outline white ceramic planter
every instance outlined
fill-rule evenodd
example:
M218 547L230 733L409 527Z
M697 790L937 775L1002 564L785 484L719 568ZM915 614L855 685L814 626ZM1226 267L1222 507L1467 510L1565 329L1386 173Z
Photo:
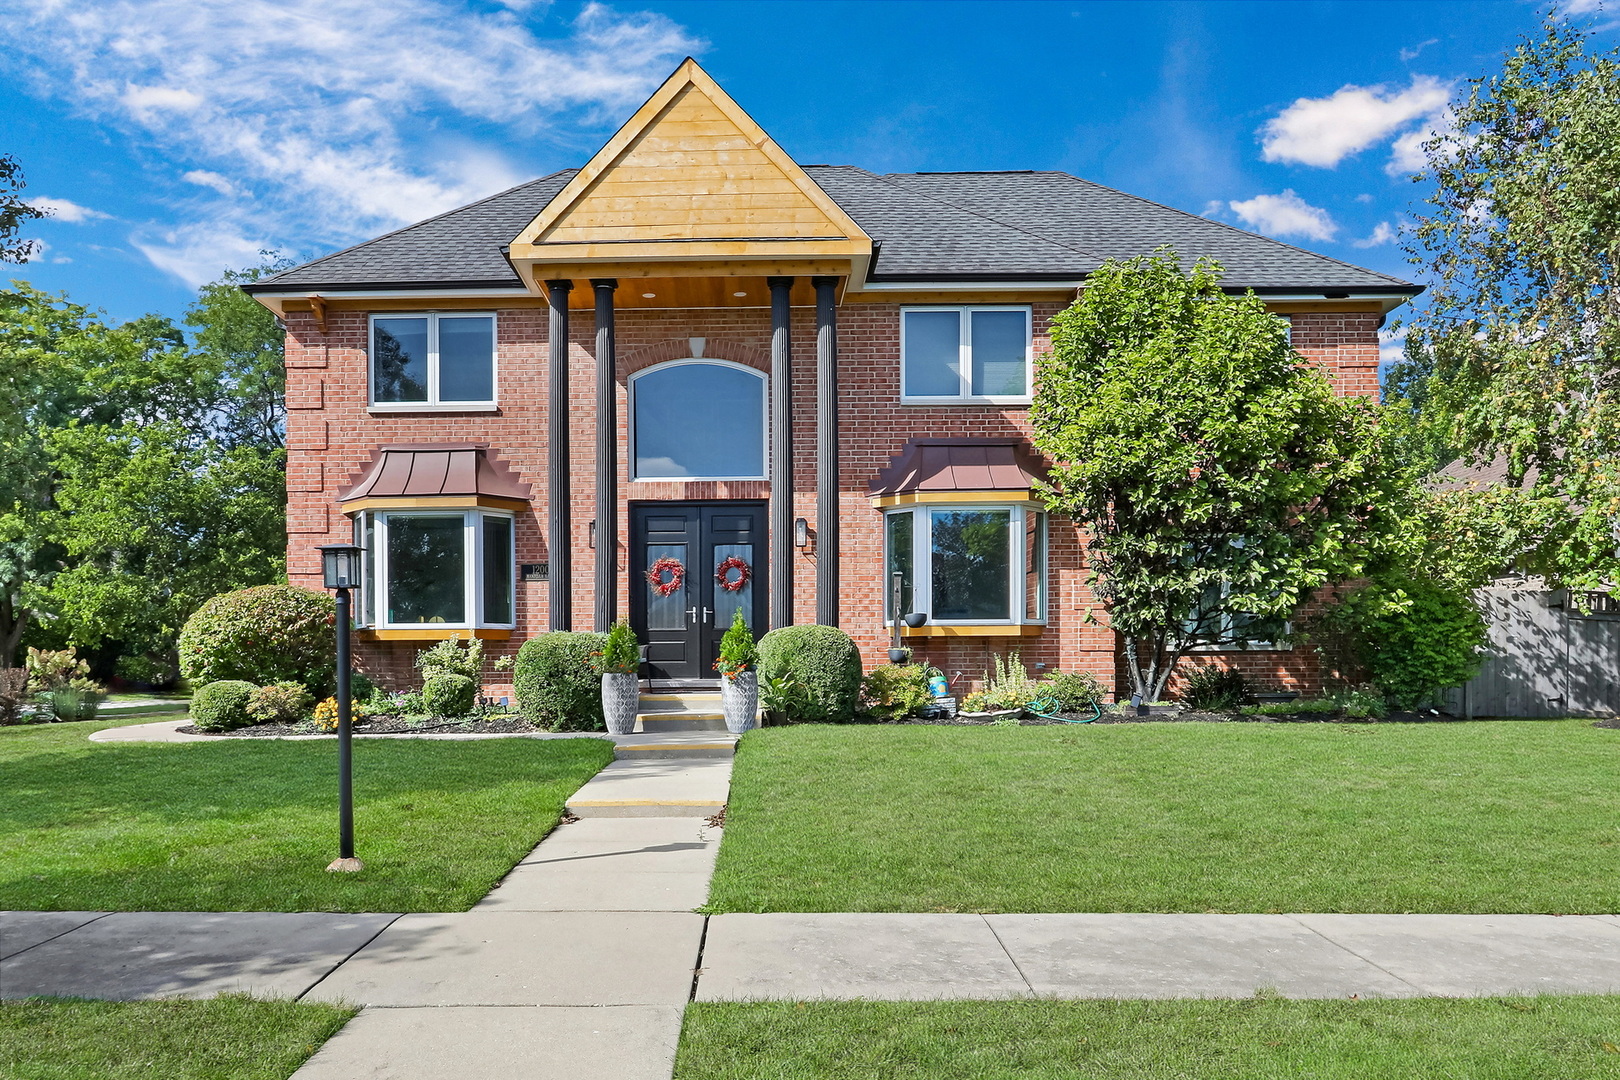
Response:
M735 734L742 734L757 725L758 675L756 671L743 671L730 678L722 677L722 709L728 732Z
M607 730L610 734L620 735L633 734L639 709L640 692L638 678L635 673L604 673L601 677L601 699Z

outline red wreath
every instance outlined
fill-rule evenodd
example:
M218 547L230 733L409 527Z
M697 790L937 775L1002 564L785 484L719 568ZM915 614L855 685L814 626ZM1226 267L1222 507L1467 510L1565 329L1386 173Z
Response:
M668 597L681 588L684 581L685 568L679 560L669 557L662 557L655 561L646 572L646 578L654 593L661 597ZM665 580L664 574L671 575Z
M751 567L741 558L732 556L719 563L715 577L716 582L723 590L734 593L741 591L751 579ZM729 574L734 570L738 572L738 577L732 579Z

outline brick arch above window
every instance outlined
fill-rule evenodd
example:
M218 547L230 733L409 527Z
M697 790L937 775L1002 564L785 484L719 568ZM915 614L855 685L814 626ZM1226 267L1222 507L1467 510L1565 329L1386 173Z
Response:
M690 338L664 340L622 355L619 362L621 374L628 376L655 365L673 360L695 358ZM705 338L700 359L725 360L741 364L766 373L771 369L769 352L741 343L721 338Z

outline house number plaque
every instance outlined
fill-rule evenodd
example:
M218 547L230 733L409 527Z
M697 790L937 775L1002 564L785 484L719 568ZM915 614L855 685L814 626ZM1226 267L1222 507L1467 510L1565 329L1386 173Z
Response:
M543 582L549 580L549 562L539 562L541 563L521 564L521 579L525 582Z

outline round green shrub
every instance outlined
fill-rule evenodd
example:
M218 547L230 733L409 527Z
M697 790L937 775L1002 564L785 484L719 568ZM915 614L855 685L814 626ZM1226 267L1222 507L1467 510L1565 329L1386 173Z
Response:
M576 730L598 731L606 728L601 705L601 679L597 665L597 654L606 651L607 634L559 631L536 636L525 642L520 649L513 667L513 687L521 712L531 722L554 731Z
M432 715L446 717L461 717L467 715L475 706L478 687L473 680L463 675L450 673L441 673L432 676L426 680L422 693L424 704Z
M926 665L918 664L897 665L888 663L873 669L863 680L861 698L866 712L875 718L887 721L901 720L919 711L933 699L927 683L930 669Z
M1407 709L1435 700L1444 690L1464 684L1479 671L1487 641L1487 624L1468 593L1429 580L1392 576L1373 581L1319 617L1312 625L1312 634L1327 664L1354 682L1368 681L1397 709Z
M334 620L336 603L329 595L290 585L267 585L220 594L205 602L187 621L179 637L180 668L185 678L196 685L223 680L251 680L259 683L296 682L320 697L332 693L335 664Z
M258 687L250 682L239 680L220 680L203 685L194 693L190 706L190 716L195 726L204 731L228 731L250 725L253 721L248 708Z
M253 723L291 724L307 718L311 712L315 703L313 697L302 685L290 681L258 687L254 690L247 707L247 713Z
M771 631L758 641L758 670L762 680L786 676L804 685L805 691L789 718L795 722L849 722L854 719L862 682L862 669L858 648L848 634L834 627L819 625L781 627Z

